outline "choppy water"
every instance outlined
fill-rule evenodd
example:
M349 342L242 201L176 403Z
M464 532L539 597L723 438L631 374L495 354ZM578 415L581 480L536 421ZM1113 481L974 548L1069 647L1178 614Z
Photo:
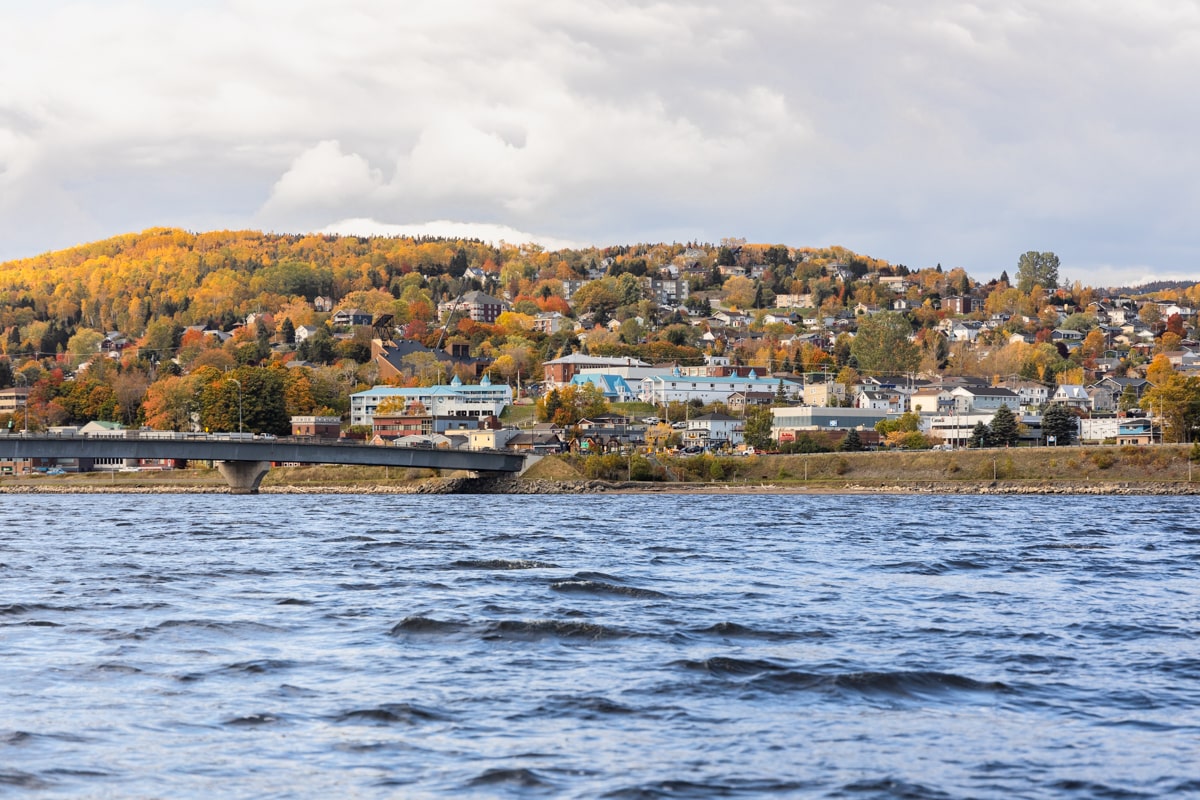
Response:
M1193 500L1156 498L767 496L407 497L6 496L0 505L0 794L132 797L696 797L727 796L902 797L1142 797L1200 795L1200 534Z

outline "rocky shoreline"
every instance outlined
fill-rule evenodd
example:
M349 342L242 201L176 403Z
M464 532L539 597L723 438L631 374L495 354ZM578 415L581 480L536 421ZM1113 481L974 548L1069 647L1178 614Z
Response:
M1179 496L1200 494L1200 483L1146 482L1090 482L1085 485L1043 482L1000 481L980 482L921 482L869 485L855 482L810 484L732 483L727 482L689 483L530 480L514 477L496 479L436 478L405 485L277 485L261 487L260 494L331 494L354 495L459 494L567 495L572 494L917 494L1030 495L1132 495ZM124 486L101 483L0 485L0 494L230 494L224 485L144 485Z

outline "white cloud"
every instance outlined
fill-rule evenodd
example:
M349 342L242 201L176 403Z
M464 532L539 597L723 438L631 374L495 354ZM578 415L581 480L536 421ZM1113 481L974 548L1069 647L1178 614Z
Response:
M960 0L887 0L864 7L832 0L644 3L627 0L454 0L397 4L385 0L180 0L159 4L104 0L83 4L47 0L8 8L0 36L0 72L21 78L0 83L0 181L5 209L39 208L39 213L0 214L0 259L152 225L219 220L280 230L309 230L335 219L475 220L574 241L629 242L675 232L713 241L727 235L799 245L838 243L913 266L942 262L985 275L1009 268L1026 249L1055 249L1069 265L1105 264L1132 274L1194 270L1200 250L1192 222L1200 208L1200 156L1190 139L1200 120L1200 7L1172 0L979 3Z
M446 220L438 220L421 223L406 224L386 223L367 218L357 218L338 221L323 228L320 233L354 236L424 236L481 240L497 246L504 244L514 245L537 244L548 250L590 247L596 243L567 240L521 231L508 226L486 223L469 223Z
M284 213L294 208L313 207L337 207L351 201L370 196L382 187L382 177L379 171L372 169L364 158L355 154L343 154L339 142L330 140L321 142L297 157L288 170L275 184L264 210L268 215Z

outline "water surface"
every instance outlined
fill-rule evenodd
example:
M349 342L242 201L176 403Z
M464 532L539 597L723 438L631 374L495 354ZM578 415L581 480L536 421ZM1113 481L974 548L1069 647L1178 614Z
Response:
M1148 797L1200 795L1200 625L1196 595L1200 534L1189 498L762 496L9 496L0 503L0 794L207 797L754 797Z

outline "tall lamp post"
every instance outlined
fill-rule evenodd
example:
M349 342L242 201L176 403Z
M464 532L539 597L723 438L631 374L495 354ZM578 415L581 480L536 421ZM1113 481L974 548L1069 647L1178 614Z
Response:
M242 393L242 384L238 379L230 377L229 380L237 385L238 389L238 409L239 413L238 432L241 433L243 428L243 416Z

